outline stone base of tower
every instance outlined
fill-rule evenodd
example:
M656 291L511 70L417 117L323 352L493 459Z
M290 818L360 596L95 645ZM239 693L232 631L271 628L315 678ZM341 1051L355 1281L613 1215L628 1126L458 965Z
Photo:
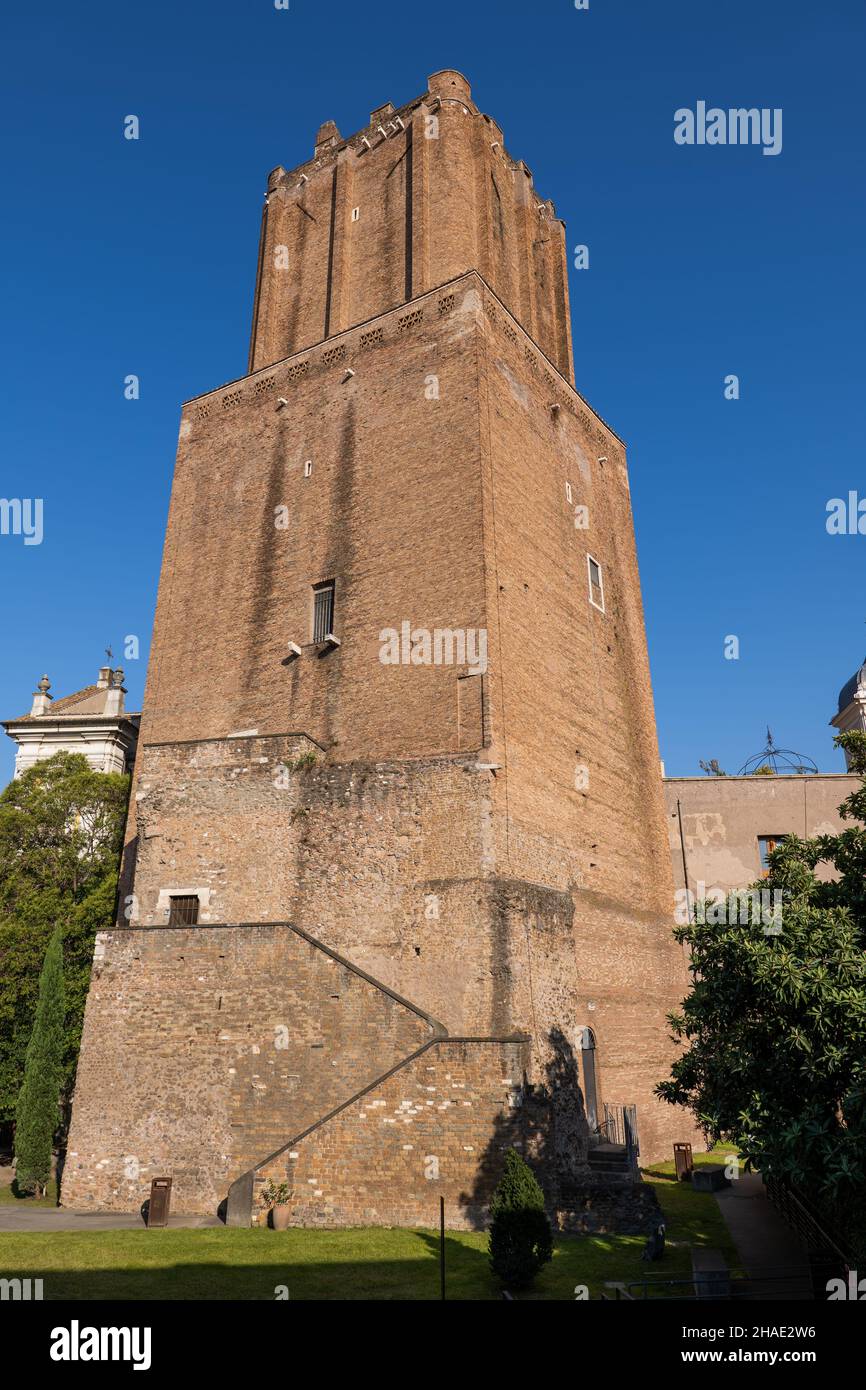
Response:
M137 1212L147 1200L153 1178L171 1176L175 1213L224 1214L231 1225L263 1219L262 1188L267 1181L288 1184L291 1224L314 1227L435 1224L442 1196L449 1229L482 1229L508 1147L526 1156L542 1181L551 1214L568 1230L645 1229L645 1194L613 1181L599 1186L586 1164L587 1136L579 1088L561 1089L574 1080L566 1051L560 1054L558 1078L551 1066L539 1075L528 1036L451 1037L435 1019L289 924L117 930L98 939L62 1192L64 1206L86 1210ZM589 1194L576 1215L574 1193Z
M652 1087L670 1071L665 1013L678 1005L686 986L681 956L666 924L597 894L483 874L497 860L498 834L490 775L464 756L396 764L298 764L297 749L281 736L144 748L139 783L136 906L144 922L99 937L86 1015L62 1197L66 1206L133 1212L147 1199L152 1178L171 1175L175 1211L214 1213L242 1178L241 1218L247 1220L265 1175L291 1183L300 1220L310 1224L429 1222L437 1196L446 1194L451 1224L478 1223L508 1144L522 1144L555 1205L557 1187L585 1175L589 1134L582 1032L591 1027L597 1050L597 1120L608 1105L636 1105L643 1163L670 1156L673 1140L695 1138L686 1116L656 1101ZM294 920L166 927L161 901L179 886L197 892L208 913L292 910Z
M527 1103L528 1039L518 1037L452 1039L436 1020L289 924L113 931L100 936L88 1005L62 1194L64 1206L137 1212L148 1197L153 1177L172 1176L172 1209L184 1213L215 1213L247 1174L249 1196L239 1224L249 1224L262 1182L292 1172L298 1224L433 1224L440 1195L447 1198L450 1226L479 1225L508 1147L515 1144L545 1168L553 1129L537 1119L550 1108ZM232 1202L228 1220L239 1220Z

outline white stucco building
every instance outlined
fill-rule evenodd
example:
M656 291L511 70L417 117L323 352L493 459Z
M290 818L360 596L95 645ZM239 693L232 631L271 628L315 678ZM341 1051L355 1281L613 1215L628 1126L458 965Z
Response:
M1 721L7 734L18 744L14 776L18 777L35 763L61 751L84 754L93 770L120 773L131 771L134 760L141 714L125 712L124 705L123 669L106 666L99 669L97 683L56 700L49 694L50 684L47 676L42 677L34 694L30 712L16 719Z
M830 722L841 733L853 730L866 732L866 663L864 663L846 683L839 695L837 712Z

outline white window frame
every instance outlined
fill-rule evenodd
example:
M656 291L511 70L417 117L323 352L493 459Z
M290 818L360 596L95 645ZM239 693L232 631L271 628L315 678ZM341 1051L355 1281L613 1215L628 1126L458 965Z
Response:
M325 641L333 628L336 603L336 580L328 580L312 586L311 615L311 643L320 644ZM317 636L316 610L316 599L317 595L325 592L330 593L330 621L328 625L328 631Z
M587 552L587 573L589 596L590 603L604 614L605 610L603 567L597 559ZM596 602L593 593L592 565L596 565L598 572L598 586L601 597L601 603Z

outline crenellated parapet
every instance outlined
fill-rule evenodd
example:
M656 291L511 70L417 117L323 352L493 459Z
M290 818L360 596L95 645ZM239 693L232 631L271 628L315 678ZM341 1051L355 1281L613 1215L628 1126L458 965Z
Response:
M552 202L537 195L529 167L506 152L501 127L474 104L467 80L457 71L445 70L430 76L426 93L397 109L390 101L372 111L368 125L344 139L333 121L324 122L315 136L313 158L288 171L279 165L269 175L263 215L249 364L253 372L397 306L469 270L477 269L568 381L573 381L565 232Z

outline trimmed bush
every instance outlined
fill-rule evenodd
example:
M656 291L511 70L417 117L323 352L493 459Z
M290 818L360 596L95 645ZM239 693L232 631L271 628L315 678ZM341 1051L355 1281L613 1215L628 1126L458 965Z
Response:
M23 1082L17 1102L15 1135L16 1181L19 1190L42 1196L50 1179L53 1138L60 1119L59 1105L62 1080L65 1020L66 1013L61 929L57 927L50 938L40 974L38 998L32 1034L26 1051Z
M541 1268L552 1259L553 1247L551 1228L545 1212L543 1193L530 1168L513 1148L506 1155L504 1173L494 1193L491 1205L491 1223L488 1248L492 1272L506 1288L525 1288L530 1285Z

